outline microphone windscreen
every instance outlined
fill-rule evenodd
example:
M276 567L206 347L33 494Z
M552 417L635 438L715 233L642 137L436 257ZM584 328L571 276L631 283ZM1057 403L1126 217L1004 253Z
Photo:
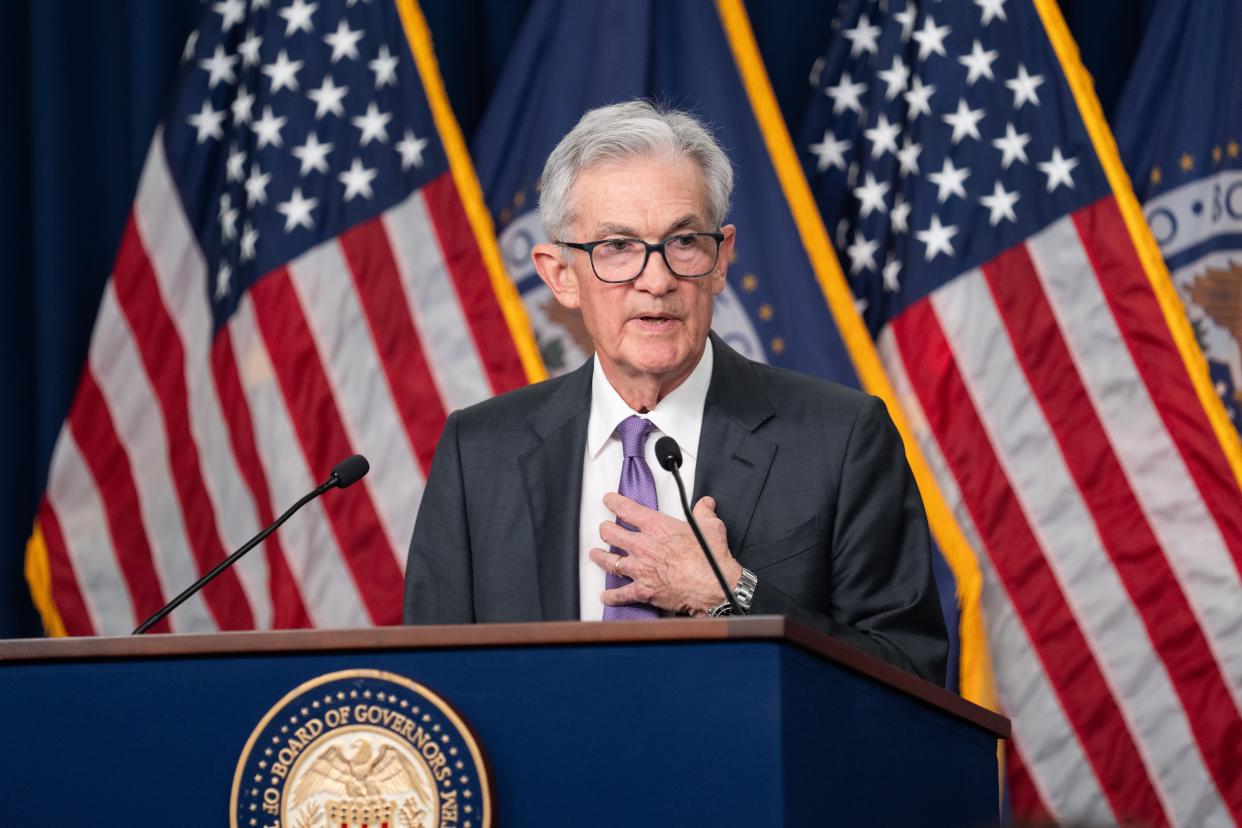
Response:
M677 443L671 436L663 436L656 441L655 448L656 457L661 467L670 472L682 465L682 453Z
M331 477L336 479L339 488L345 488L355 483L368 473L370 466L366 458L361 455L354 455L336 464L331 473Z

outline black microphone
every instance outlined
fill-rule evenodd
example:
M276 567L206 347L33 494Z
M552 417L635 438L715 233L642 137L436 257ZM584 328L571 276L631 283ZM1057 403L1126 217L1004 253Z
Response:
M164 606L135 629L132 635L139 635L161 620L281 526L285 521L306 504L331 488L345 488L360 480L369 470L369 462L361 455L354 455L337 464L332 470L327 480L298 501L275 521L264 529L240 548Z
M363 455L353 455L337 464L330 473L329 480L320 488L330 488L334 485L340 488L345 488L354 484L369 472L369 463Z
M663 436L656 441L655 448L656 457L662 468L672 473L677 484L684 513L693 533L705 556L735 615L744 615L745 613L737 602L703 536L690 508L684 484L679 472L682 461L681 448L671 436Z

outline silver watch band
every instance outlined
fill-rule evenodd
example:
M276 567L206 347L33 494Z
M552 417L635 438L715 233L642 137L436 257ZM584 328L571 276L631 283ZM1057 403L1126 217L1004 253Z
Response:
M743 568L737 583L732 590L734 598L743 613L749 613L754 597L754 592L757 586L757 576L748 569ZM707 611L709 617L717 617L733 613L733 606L727 600Z

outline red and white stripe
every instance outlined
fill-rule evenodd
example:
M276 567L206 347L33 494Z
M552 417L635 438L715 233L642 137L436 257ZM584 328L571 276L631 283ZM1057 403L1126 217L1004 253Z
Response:
M63 573L67 567L73 578L57 577L54 595L63 617L77 629L100 634L124 634L132 629L128 622L137 615L122 562L117 554L108 512L100 495L96 479L88 467L71 428L62 430L53 453L49 486L39 517L49 551L53 571ZM139 587L144 593L159 585L147 583ZM65 594L78 600L70 606ZM154 566L142 568L147 573L154 573Z
M1242 583L1238 567L1242 500L1145 278L1114 202L1110 197L1065 218L982 266L961 275L901 314L880 336L879 351L939 484L983 557L983 604L999 699L1015 725L1014 802L1025 796L1059 820L1094 822L1137 820L1150 824L1231 825L1242 816L1242 613Z
M345 333L367 330L367 320L350 279L342 278L347 266L338 244L327 244L309 252L290 267L290 280L315 345L316 357L323 366L328 391L339 404L342 427L350 445L365 456L385 458L361 482L377 509L386 544L393 549L402 549L402 539L408 540L413 528L413 516L407 508L410 493L421 494L424 478L382 372L374 369L381 361L370 337ZM324 340L335 335L336 341Z
M485 369L473 344L468 323L442 258L422 256L422 252L437 244L427 205L423 199L412 198L383 215L383 231L392 242L393 257L399 271L400 285L411 313L428 369L447 410L451 411L471 405L489 397L492 392Z
M70 634L124 634L320 482L337 461L353 453L365 453L373 462L370 475L346 492L328 492L158 627L166 631L389 624L400 621L406 548L435 446L448 412L525 383L523 371L451 178L447 173L387 213L319 246L256 282L224 329L213 331L207 270L167 167L162 136L157 132L95 328L83 381L55 450L47 493L38 515L52 570L53 598Z
M982 603L989 650L995 654L1025 654L1004 659L1005 668L995 670L996 690L1012 720L1014 740L1022 745L1032 762L1048 770L1039 780L1047 786L1038 793L1054 813L1076 815L1083 824L1106 825L1119 823L1066 715L1026 631L987 557L980 557L980 567L983 578ZM909 380L895 342L891 326L878 337L877 346L896 395L922 453L939 485L943 496L972 549L986 549L938 443Z
M252 302L248 297L240 305L224 336L218 338L216 346L233 354L246 408L255 424L264 424L255 430L257 456L266 474L277 514L320 482L307 464L267 351L254 318ZM312 625L324 627L360 626L370 622L358 589L354 584L320 499L308 505L295 519L286 523L279 531L291 573L296 580Z
M143 524L164 596L171 598L201 574L192 556L185 553L187 531L171 467L168 435L162 427L151 427L152 412L159 412L161 402L144 371L132 331L121 313L114 288L115 281L108 283L97 319L97 333L88 356L88 369L95 380L115 425L118 444L128 456L132 470L132 481L137 491L137 511L128 517ZM170 619L174 632L186 629L213 629L222 625L216 619L223 614L223 607L208 608L207 599L219 595L219 589L192 597L184 606L189 610L182 619Z
M155 343L174 342L185 352L177 364L168 366L168 373L175 378L178 366L184 366L184 384L188 397L189 442L198 449L199 476L214 505L215 527L226 554L244 543L262 523L253 498L236 482L243 479L234 455L229 449L228 430L213 380L210 358L211 320L204 297L208 291L205 265L197 246L184 244L191 235L159 152L151 152L134 207L135 238L128 249L145 251L149 279L130 290L140 303L146 299L154 310L159 299L168 318L165 330L151 331L144 341ZM271 628L273 619L270 579L288 577L270 555L248 555L235 566L253 617L253 628ZM157 130L154 145L162 146L162 132Z

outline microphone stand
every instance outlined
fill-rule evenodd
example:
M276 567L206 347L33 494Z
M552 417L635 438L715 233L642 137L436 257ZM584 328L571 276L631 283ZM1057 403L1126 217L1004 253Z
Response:
M336 466L326 481L300 499L276 520L142 623L133 631L132 635L140 635L164 618L222 572L233 564L277 529L302 507L331 488L348 486L366 473L367 467L366 460L356 455ZM361 461L360 466L354 457Z
M680 449L670 437L662 437L657 443L657 456L661 466L672 473L677 485L683 510L691 529L732 609L734 615L741 616L746 614L737 601L714 557L692 513L684 484L678 469L681 459ZM660 446L666 439L670 442L672 451L660 452Z

